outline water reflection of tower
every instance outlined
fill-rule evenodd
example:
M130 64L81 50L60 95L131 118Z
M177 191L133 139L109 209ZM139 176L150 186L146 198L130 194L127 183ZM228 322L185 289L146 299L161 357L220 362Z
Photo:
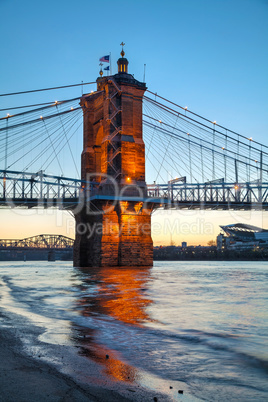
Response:
M151 274L151 268L130 268L126 267L118 268L114 267L110 268L102 268L88 269L84 268L77 271L81 280L81 288L86 295L82 295L77 301L77 305L81 310L81 314L85 317L90 317L97 318L102 315L104 315L127 324L142 327L143 323L153 320L149 317L148 308L152 302L146 295L146 291ZM135 381L137 374L136 369L125 363L117 351L109 349L100 343L100 331L91 328L74 326L74 336L81 348L81 354L82 354L100 363L104 364L106 373L119 380L130 381ZM109 358L105 358L108 353Z

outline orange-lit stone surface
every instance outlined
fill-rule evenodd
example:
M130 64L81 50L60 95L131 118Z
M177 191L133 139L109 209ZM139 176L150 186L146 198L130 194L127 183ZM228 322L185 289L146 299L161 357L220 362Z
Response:
M146 89L145 84L141 83L136 80L129 74L117 74L114 76L97 79L98 86L98 90L94 93L82 97L80 103L83 109L84 123L84 130L82 160L82 179L86 179L88 174L94 174L98 173L107 174L114 176L115 172L109 165L108 161L109 157L114 151L113 144L120 151L114 161L114 165L121 173L120 179L130 176L132 180L144 183L145 177L145 148L142 136L142 97ZM118 129L117 135L112 138L113 146L111 143L111 137L116 131Z
M127 197L146 197L145 168L145 147L142 136L142 99L146 88L145 84L134 79L132 75L121 72L112 76L97 79L97 92L82 97L80 103L83 109L84 123L84 131L81 174L82 180L93 181L100 183L96 194L110 197L110 202L103 199L95 200L76 214L76 238L74 246L74 265L79 266L151 266L153 262L153 245L151 237L151 212L152 206L146 206L141 202L130 201L125 203L118 201L113 204L113 198L120 193ZM119 59L118 65L120 70L120 63L126 63L126 59ZM88 210L101 212L97 215L88 213ZM84 226L83 231L79 230Z
M119 233L118 218L113 206L101 205L98 205L102 213L98 214L89 215L85 208L81 212L76 215L76 225L77 231L74 246L74 265L79 267L96 266L103 266L107 265L114 266L118 266L118 253Z
M153 251L151 233L151 211L145 210L137 213L129 208L127 210L120 214L119 221L120 233L119 242L119 265L125 266L138 265L153 265ZM134 203L133 207L135 207Z
M95 215L89 215L84 207L83 211L76 215L76 227L81 233L77 232L74 247L74 264L81 267L94 266L153 266L153 245L151 235L151 209L141 209L140 205L130 201L126 207L122 207L121 203L117 203L115 207L110 204L98 202L98 208L101 208L102 213Z

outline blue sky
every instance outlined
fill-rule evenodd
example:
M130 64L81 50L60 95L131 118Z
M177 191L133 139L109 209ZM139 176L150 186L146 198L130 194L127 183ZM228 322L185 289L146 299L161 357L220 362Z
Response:
M242 0L134 1L104 1L100 2L84 1L16 1L0 0L1 24L1 47L2 53L1 74L1 93L5 92L95 80L98 75L98 60L100 56L111 52L114 71L122 40L126 43L125 50L130 63L129 71L138 79L143 80L144 63L146 65L146 81L149 89L189 107L193 110L235 130L262 138L268 126L267 108L268 100L267 68L268 64L267 46L268 32L268 2L264 0ZM1 103L23 100L21 96L16 99L1 99ZM38 98L51 98L52 94L42 93ZM36 100L37 96L29 95L23 99ZM69 93L66 89L64 93L68 98Z
M242 134L267 144L268 122L268 23L268 0L220 0L114 1L49 1L44 2L9 0L0 0L0 25L2 60L0 66L1 93L93 81L97 78L99 69L99 57L111 53L114 73L122 39L126 43L125 50L129 63L129 72L134 74L136 79L143 80L144 64L146 64L146 82L149 89L212 120ZM56 91L0 98L0 109L24 104L51 101L80 95L80 89ZM8 237L5 227L1 225L0 237ZM6 219L8 213L0 211L1 216ZM23 233L29 235L30 228L25 228ZM16 230L9 235L16 238Z

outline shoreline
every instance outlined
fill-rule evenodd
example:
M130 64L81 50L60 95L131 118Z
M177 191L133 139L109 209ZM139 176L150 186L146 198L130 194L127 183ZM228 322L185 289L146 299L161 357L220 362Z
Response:
M24 351L24 347L19 335L21 330L20 325L8 327L14 321L0 311L0 354L0 402L73 402L98 401L102 402L106 401L110 402L145 401L154 401L155 396L158 401L168 401L172 400L169 396L161 394L157 391L144 388L136 384L122 382L118 383L105 375L100 365L92 360L88 361L88 371L85 375L86 380L80 381L71 375L71 369L67 375L60 370L52 363L51 364L38 358L38 356L31 355Z
M10 330L1 328L0 335L0 388L1 390L0 401L40 401L99 401L103 400L116 401L129 401L130 399L126 398L112 390L110 391L94 386L90 384L86 386L77 383L70 377L60 372L54 367L42 361L38 361L35 357L28 356L21 350L22 346L20 340L15 338Z

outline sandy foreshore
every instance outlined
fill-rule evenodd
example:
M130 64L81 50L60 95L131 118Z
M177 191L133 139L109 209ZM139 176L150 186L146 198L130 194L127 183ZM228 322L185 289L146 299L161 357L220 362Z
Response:
M152 401L157 400L166 401L171 399L159 395L157 392L140 387L134 384L118 384L118 391L116 384L109 378L105 378L105 374L101 374L101 381L105 386L96 383L96 373L100 372L100 367L94 362L89 363L89 372L87 376L88 380L80 383L74 378L61 372L53 365L43 361L37 357L28 355L25 351L18 335L21 329L10 326L10 322L5 326L5 321L11 319L0 312L0 316L2 324L0 327L0 402L43 402L53 401L57 402L94 401L106 401L110 402L123 401Z
M67 401L128 401L129 399L122 396L113 391L105 390L92 385L84 386L78 384L69 377L61 373L51 366L43 362L30 357L20 351L20 341L12 336L12 332L5 329L1 329L0 336L0 401L8 402L11 401Z

